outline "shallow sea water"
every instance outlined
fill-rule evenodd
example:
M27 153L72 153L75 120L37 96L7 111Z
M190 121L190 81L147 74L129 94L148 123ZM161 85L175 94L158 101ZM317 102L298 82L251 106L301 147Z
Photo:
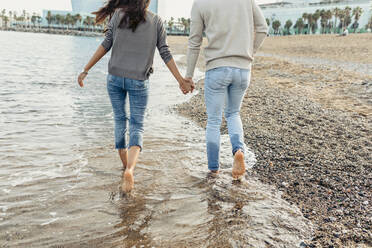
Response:
M228 137L223 135L222 172L218 179L207 178L204 130L188 120L175 114L171 107L188 99L180 93L176 83L157 54L154 65L155 73L151 79L151 96L146 118L144 150L135 171L136 186L132 196L122 197L119 192L122 171L120 161L113 146L113 118L111 106L106 91L107 55L88 75L85 89L80 89L75 81L77 74L100 43L101 39L40 34L0 32L0 213L0 247L213 247L299 247L302 240L311 236L312 227L303 217L298 209L281 199L280 193L270 186L262 184L254 178L249 178L238 184L231 182L232 155ZM247 162L251 168L255 162L254 154L248 151Z

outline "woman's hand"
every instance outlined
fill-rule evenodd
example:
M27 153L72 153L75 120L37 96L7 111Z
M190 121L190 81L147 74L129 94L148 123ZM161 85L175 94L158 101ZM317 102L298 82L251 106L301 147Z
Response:
M82 72L79 74L78 78L78 82L80 86L80 87L84 87L84 80L88 74L88 71L104 56L107 52L105 48L101 45L99 45L99 46L94 54L88 63L84 68Z
M78 84L81 86L79 87L84 87L84 80L88 74L87 72L81 72L78 77Z
M191 92L192 93L195 87L194 83L191 78L190 80L189 78L187 79L183 79L181 80L183 81L179 82L180 86L180 88L183 94L186 94Z

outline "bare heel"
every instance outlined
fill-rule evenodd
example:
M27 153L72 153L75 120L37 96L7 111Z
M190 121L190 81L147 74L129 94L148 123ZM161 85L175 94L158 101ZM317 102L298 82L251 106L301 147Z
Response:
M134 180L133 173L127 170L124 173L122 189L123 192L128 193L132 191L134 187Z
M245 168L244 155L242 151L238 150L235 154L234 158L234 162L232 172L232 176L234 180L239 180L239 181L243 179L245 172Z

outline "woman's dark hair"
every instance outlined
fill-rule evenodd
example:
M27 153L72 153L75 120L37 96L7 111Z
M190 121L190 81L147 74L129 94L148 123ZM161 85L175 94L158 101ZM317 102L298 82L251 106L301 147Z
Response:
M150 0L108 0L106 4L101 8L97 11L92 13L92 14L96 15L96 23L102 23L108 16L110 20L117 9L120 9L126 13L121 20L118 28L129 28L134 32L140 23L146 21L145 17L147 9L150 3Z

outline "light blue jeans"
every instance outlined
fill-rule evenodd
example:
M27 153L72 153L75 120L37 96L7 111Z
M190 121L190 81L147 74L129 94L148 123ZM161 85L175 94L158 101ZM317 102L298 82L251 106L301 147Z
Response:
M231 141L233 154L240 149L244 153L244 136L242 124L240 116L240 111L243 98L250 82L251 70L242 69L230 67L220 67L206 71L205 88L205 99L208 118L206 132L207 151L208 161L208 166L209 170L219 170L220 130L222 119L223 110L224 112L227 123L229 136Z
M124 149L134 146L139 146L142 151L143 143L144 121L144 117L148 102L149 90L149 80L143 81L120 77L109 74L107 78L107 87L114 113L115 127L115 145L116 149ZM130 115L129 122L129 145L128 145L126 136L127 130L128 115L125 107L126 99L129 94Z

